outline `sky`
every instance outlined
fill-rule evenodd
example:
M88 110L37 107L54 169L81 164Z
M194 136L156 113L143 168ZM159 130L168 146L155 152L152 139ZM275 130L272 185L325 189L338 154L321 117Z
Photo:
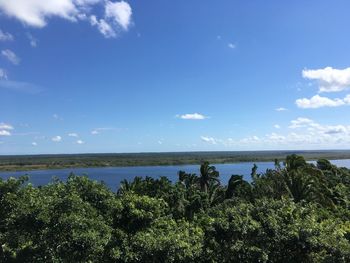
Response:
M350 2L346 0L275 1L269 0L174 1L156 0L139 1L99 0L0 0L0 154L140 152L199 151L350 149Z

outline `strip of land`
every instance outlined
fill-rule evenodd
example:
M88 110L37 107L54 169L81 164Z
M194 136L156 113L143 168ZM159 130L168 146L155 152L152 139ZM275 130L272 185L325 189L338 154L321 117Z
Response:
M350 150L330 150L326 151L233 151L211 152L179 152L157 153L124 153L92 154L64 154L42 155L7 155L0 156L0 171L14 171L37 170L69 168L108 167L139 166L153 166L174 165L199 164L205 160L211 163L227 163L250 162L271 162L276 159L280 160L284 160L286 156L294 153L302 156L307 160L315 160L324 158L329 160L342 159L350 159Z

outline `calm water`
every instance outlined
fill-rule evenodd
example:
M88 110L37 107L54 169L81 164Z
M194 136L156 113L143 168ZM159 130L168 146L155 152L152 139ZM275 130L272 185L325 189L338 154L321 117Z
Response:
M175 166L152 166L130 167L119 167L97 168L83 168L48 170L44 170L13 172L0 172L0 177L5 179L11 176L14 177L18 177L22 175L28 175L31 183L36 186L43 185L50 183L53 177L56 177L63 181L67 179L68 175L72 172L77 175L87 175L90 179L104 182L112 189L118 189L120 181L124 179L131 180L136 176L150 176L154 178L158 178L162 176L166 176L173 182L177 181L177 171L182 170L191 173L195 173L199 174L199 165L177 165ZM250 175L254 162L248 162L246 163L222 164L214 164L219 172L222 183L226 184L232 174L244 175L246 180L250 181ZM257 162L258 168L258 172L264 172L266 169L274 167L273 163L267 162ZM350 159L345 160L333 160L332 163L336 165L350 168Z

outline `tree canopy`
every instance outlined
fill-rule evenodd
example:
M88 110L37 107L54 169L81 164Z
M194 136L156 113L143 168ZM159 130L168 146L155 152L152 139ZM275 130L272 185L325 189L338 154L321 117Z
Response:
M233 173L227 185L221 184L219 174L215 167L206 162L201 163L200 174L190 174L180 170L178 182L171 182L168 178L137 177L131 182L124 180L116 191L112 191L103 183L90 180L88 177L71 174L66 182L54 180L48 185L37 187L32 186L25 177L0 180L0 262L209 262L350 262L350 170L332 165L328 160L322 159L315 164L309 163L302 156L290 155L281 166L277 160L274 168L258 174L256 164L252 169L251 180L245 180L244 176Z

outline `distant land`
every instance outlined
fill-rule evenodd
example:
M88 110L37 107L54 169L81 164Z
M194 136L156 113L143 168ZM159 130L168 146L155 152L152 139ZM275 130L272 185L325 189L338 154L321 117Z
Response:
M303 156L307 160L315 160L325 158L330 160L341 159L350 159L350 150L321 150L299 151L226 151L204 152L175 152L153 153L134 153L76 154L61 154L39 155L0 155L0 171L22 171L27 170L71 168L94 167L111 167L134 166L153 166L174 165L199 164L205 160L211 163L227 163L250 162L271 162L277 159L283 161L286 156L294 153Z

